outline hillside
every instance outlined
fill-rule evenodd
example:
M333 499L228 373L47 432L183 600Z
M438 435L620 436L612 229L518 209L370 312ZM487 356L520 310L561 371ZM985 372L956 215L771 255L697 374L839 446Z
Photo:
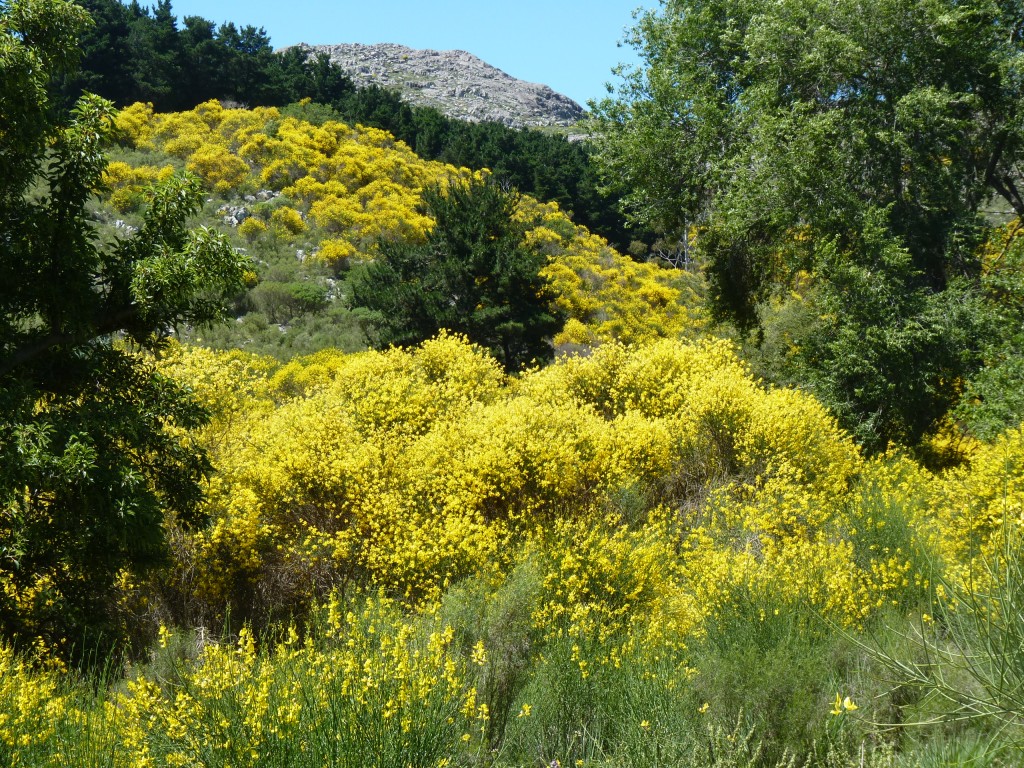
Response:
M212 99L235 105L284 107L307 98L332 110L319 117L383 129L412 148L422 158L477 170L485 167L520 191L547 202L555 202L578 223L608 239L617 249L637 255L655 242L656 236L642 228L628 227L614 197L603 194L588 142L567 140L565 128L515 128L496 120L521 121L523 114L542 124L576 119L580 108L542 87L518 82L477 60L445 63L447 54L437 54L431 84L447 82L459 95L442 99L463 104L456 112L477 111L474 121L445 116L438 108L416 105L396 88L360 87L322 52L310 57L309 51L295 46L275 53L265 30L190 16L179 21L168 4L160 16L139 6L127 7L116 0L85 0L94 23L79 39L80 71L60 83L61 102L68 107L85 91L110 99L120 109L137 102L152 104L157 113L185 111ZM487 97L473 106L464 91L473 88ZM477 73L479 83L472 85L470 69ZM418 55L409 55L406 68Z
M544 85L526 82L515 78L465 51L418 50L395 44L353 44L308 46L301 43L299 47L314 53L324 53L360 87L374 85L397 90L412 105L434 107L450 118L472 121L492 121L515 127L572 126L584 116L584 110L576 102Z
M329 120L316 124L303 118L317 114L311 105L284 108L228 109L212 100L186 112L160 114L139 103L122 111L117 120L124 142L105 174L106 190L94 214L114 238L143 225L147 186L182 167L200 176L209 197L196 223L223 233L253 260L249 289L236 299L232 314L237 322L206 328L180 328L183 337L216 348L242 348L284 359L330 347L359 351L375 334L375 321L351 302L350 275L379 256L382 246L395 241L420 244L434 223L423 211L423 190L491 175L419 157L403 142L383 130ZM515 218L525 226L528 247L548 260L543 275L552 287L555 307L568 322L553 340L561 350L615 340L630 344L691 332L700 326L700 282L695 275L635 261L615 251L605 240L573 221L558 205L522 195Z

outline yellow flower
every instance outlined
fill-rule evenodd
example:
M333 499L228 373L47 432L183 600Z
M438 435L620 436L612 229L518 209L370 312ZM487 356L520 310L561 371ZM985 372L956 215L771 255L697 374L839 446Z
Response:
M473 663L482 666L486 664L486 651L482 640L477 642L472 651L471 656Z
M853 711L859 708L852 700L849 696L841 697L841 694L837 693L830 713L834 716L838 716L847 711Z
M709 703L708 702L704 702L698 709L698 713L703 714L704 714L708 711L709 707Z
M837 693L836 696L831 713L834 716L839 716L842 712L842 701L841 697L839 693Z
M530 717L532 709L531 705L527 704L523 704L520 711L517 716L518 718Z

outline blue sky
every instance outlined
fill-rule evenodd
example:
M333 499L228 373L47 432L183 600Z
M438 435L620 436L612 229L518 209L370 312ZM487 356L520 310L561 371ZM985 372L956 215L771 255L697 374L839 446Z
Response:
M628 46L618 47L637 7L656 8L657 0L405 0L340 0L331 4L309 0L171 0L177 18L196 14L219 24L226 21L265 28L276 48L303 42L311 44L391 42L416 48L465 49L519 79L546 84L581 103L605 95L604 84L615 79L610 70L619 63L635 64L637 58Z

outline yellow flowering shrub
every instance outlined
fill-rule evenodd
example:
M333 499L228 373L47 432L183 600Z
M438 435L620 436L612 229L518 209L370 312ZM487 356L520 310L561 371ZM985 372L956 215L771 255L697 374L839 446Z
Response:
M6 765L28 768L37 764L31 756L53 749L58 720L66 715L67 701L59 692L58 676L54 673L35 671L7 645L0 645L0 759Z
M103 176L105 190L109 196L109 201L113 208L120 213L126 213L138 210L146 200L145 192L146 188L160 181L164 181L174 174L174 168L169 165L158 168L151 166L133 166L121 161L114 161L108 164Z
M300 212L294 208L285 206L274 210L271 216L271 220L273 224L282 228L291 234L298 234L306 230L306 225Z
M323 758L330 743L361 765L386 750L426 749L432 765L494 737L484 700L506 708L502 723L541 716L534 688L512 686L523 663L538 685L552 679L581 692L621 674L661 675L659 685L686 685L688 653L741 625L768 642L789 627L861 626L882 608L918 609L940 575L981 586L974 564L1000 544L1007 525L1019 526L1024 495L1024 430L1013 430L976 450L971 464L937 474L896 453L866 461L820 405L802 392L761 387L726 342L662 340L639 348L612 343L510 379L483 350L445 333L418 348L348 355L329 350L282 365L241 352L221 353L172 345L162 354L161 371L189 385L215 418L197 438L212 448L219 472L209 484L209 527L177 539L170 585L198 606L193 613L211 627L224 607L263 622L286 613L304 618L304 634L282 627L258 644L247 630L234 642L204 645L196 663L182 662L172 686L151 676L131 678L112 702L88 716L114 766L284 764L297 745ZM0 652L0 743L19 765L75 765L58 734L84 717L47 671L33 671L14 656ZM487 613L487 631L460 647L435 607L457 584L477 584L508 612L525 609L524 618ZM44 600L46 584L7 597ZM521 633L502 645L498 638L507 620ZM389 595L359 602L344 602L341 595Z
M542 203L525 196L516 215L531 226L526 242L541 248L549 257L549 263L542 272L558 297L554 303L569 317L565 327L554 339L555 343L589 346L613 340L628 344L649 342L658 338L698 335L708 324L703 309L703 287L699 277L686 271L662 268L652 263L640 263L618 253L602 238L573 223L554 203Z
M300 748L306 764L337 764L361 765L412 761L419 765L436 765L466 733L478 732L487 715L478 705L460 660L450 652L452 632L430 617L406 618L385 601L369 600L361 609L332 600L325 610L321 628L303 641L292 627L277 642L259 649L250 630L242 628L235 643L207 644L196 661L179 670L179 684L164 689L144 677L128 683L127 691L117 697L113 727L120 740L122 765L142 766L286 765Z
M238 233L251 243L261 235L267 232L268 228L266 224L260 219L253 217L248 217L238 226Z
M326 239L321 241L315 257L337 271L344 269L349 264L349 259L357 253L356 248L349 241L334 239Z
M598 642L606 654L600 663L614 663L614 654L623 652L622 641L661 645L679 645L693 633L701 615L693 596L683 589L682 574L669 521L672 516L666 509L658 509L649 525L631 531L616 515L609 516L592 526L581 526L573 519L559 520L550 532L541 532L531 544L541 571L541 600L533 618L535 625L549 638L566 637Z
M631 493L640 506L601 543L560 544L561 550L639 548L659 504L664 525L660 539L685 552L676 580L665 577L675 624L684 636L744 590L817 607L843 623L858 623L879 605L908 593L904 584L923 580L909 534L889 548L866 521L852 517L864 464L855 446L820 405L802 392L761 388L725 341L660 341L638 349L607 343L586 357L569 357L509 380L487 354L458 337L443 334L416 349L344 355L330 350L271 369L224 359L249 371L253 400L252 415L233 405L223 433L203 436L217 445L219 474L208 497L212 526L192 540L195 560L209 564L196 589L210 606L272 586L280 602L300 606L342 584L373 584L415 603L437 599L454 580L479 572L484 562L507 566L517 543L570 521L586 530ZM557 609L568 615L580 608L569 601ZM195 366L177 369L186 377L199 375ZM604 567L601 559L571 567Z
M152 103L145 103L137 102L118 111L115 117L115 125L122 138L131 145L139 149L153 149L154 111Z
M223 145L213 144L202 144L189 154L186 167L190 171L197 174L210 187L221 194L238 189L247 181L250 171L248 164Z
M188 383L190 392L210 414L212 421L201 435L207 448L216 447L218 440L231 436L234 429L247 419L253 419L273 408L273 398L270 380L279 364L271 358L260 357L238 350L216 351L201 347L184 345L171 341L161 352L158 364L162 373Z
M1024 426L1008 430L992 442L975 448L969 463L947 471L931 486L934 507L930 517L936 546L955 578L968 581L982 577L986 570L985 564L1001 551L1008 533L1014 536L1024 523Z

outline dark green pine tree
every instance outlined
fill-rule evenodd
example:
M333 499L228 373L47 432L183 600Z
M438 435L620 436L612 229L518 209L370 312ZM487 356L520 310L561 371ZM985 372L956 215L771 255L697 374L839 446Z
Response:
M60 88L69 106L85 91L98 94L120 105L128 104L138 96L135 72L138 64L133 59L130 43L131 25L129 10L118 0L81 0L78 4L90 13L93 23L85 27L79 36L78 45L81 52L80 68L75 74L66 76Z
M340 68L333 64L325 53L310 55L301 47L292 47L274 54L276 71L279 73L281 92L287 100L294 101L309 97L315 104L330 105L355 93L356 87Z
M525 244L525 227L513 218L519 194L492 183L477 182L428 191L423 195L426 210L437 222L423 244L396 242L384 244L381 257L353 276L353 303L377 312L378 346L418 344L444 329L464 334L473 342L490 350L509 371L518 371L534 361L550 360L554 354L549 338L560 328L562 320L551 307L547 284L539 274L546 256Z
M179 84L183 78L182 55L176 18L173 13L170 0L161 0L149 11L134 0L129 7L130 27L129 46L135 67L136 92L132 100L151 101L158 112L181 109L187 101L187 95L180 93Z
M179 40L184 66L182 76L183 108L188 108L196 104L225 97L225 72L229 54L227 48L217 39L215 23L199 16L188 16L183 19L183 27L179 33Z
M220 26L217 33L217 38L224 52L226 77L223 96L248 106L285 103L288 99L282 91L280 64L275 56L265 29L248 25L238 28L232 21Z

